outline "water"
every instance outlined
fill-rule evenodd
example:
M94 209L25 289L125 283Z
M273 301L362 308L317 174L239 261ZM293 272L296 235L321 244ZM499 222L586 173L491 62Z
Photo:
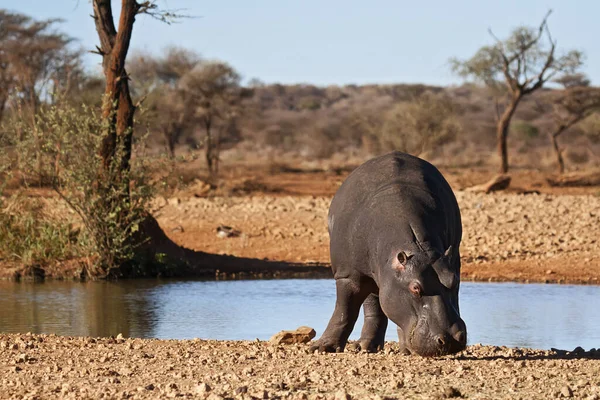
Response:
M266 280L244 281L138 281L111 283L50 282L41 284L0 282L0 332L17 332L52 333L75 336L104 336L122 334L129 337L176 339L193 338L266 340L280 330L306 325L313 327L320 336L328 321L335 303L335 288L333 280ZM553 347L566 349L600 347L600 319L597 314L600 303L600 286L582 286L462 282L460 297L461 315L467 324L470 344L477 343L547 349ZM386 334L387 340L397 340L395 326L391 323ZM350 338L358 339L362 325L362 314Z

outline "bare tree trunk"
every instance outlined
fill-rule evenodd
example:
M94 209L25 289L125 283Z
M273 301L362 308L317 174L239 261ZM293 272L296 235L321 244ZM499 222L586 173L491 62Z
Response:
M214 175L218 175L219 168L220 154L220 139L221 135L219 130L217 133L215 140L214 149L214 156L213 154L214 160Z
M558 166L558 170L560 174L563 174L565 170L564 161L562 156L562 152L558 145L557 139L559 135L564 131L560 130L550 135L557 162Z
M175 158L175 137L172 132L169 128L163 128L162 131L164 137L166 142L166 149L167 147L168 156L171 160Z
M0 98L0 124L1 124L3 120L4 114L6 107L6 105L8 98L3 96L1 97Z
M500 173L507 173L509 168L507 145L507 139L511 120L518 105L522 97L523 96L520 93L513 95L510 102L507 106L497 123L497 142L498 150L501 160Z
M102 142L100 153L105 171L109 168L114 161L119 162L119 169L123 172L129 171L133 131L133 120L135 109L130 94L127 73L125 69L125 62L130 42L135 17L139 10L140 6L135 0L122 0L121 11L118 27L118 32L115 28L110 0L94 0L94 17L101 44L101 51L103 58L103 70L106 80L105 94L106 98L103 105L103 117L109 120L107 130ZM123 146L123 151L120 155L120 160L114 160L118 143Z
M206 135L205 148L205 157L207 164L208 171L211 176L214 174L213 167L213 147L214 145L212 139L211 122L209 118L205 122Z

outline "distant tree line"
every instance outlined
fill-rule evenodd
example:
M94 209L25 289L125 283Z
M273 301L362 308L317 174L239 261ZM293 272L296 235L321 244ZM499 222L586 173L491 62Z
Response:
M561 172L565 170L565 144L576 143L581 154L594 147L598 136L597 112L600 102L598 91L580 71L585 57L580 51L561 51L550 34L546 15L539 27L518 27L504 40L492 36L492 44L481 48L471 59L451 60L453 70L462 77L475 79L475 84L445 88L422 85L364 85L328 86L265 84L255 79L242 86L240 73L226 62L206 59L191 50L173 47L156 54L133 52L127 60L127 73L133 103L141 109L135 116L133 139L148 132L148 142L157 153L163 151L171 158L188 149L201 149L210 175L218 174L222 151L243 142L252 144L256 150L295 152L309 157L326 158L336 153L353 150L374 154L396 149L430 158L441 152L447 157L497 147L501 172L509 171L509 133L513 135L513 149L520 158L530 149L548 148L554 151L557 167ZM105 89L103 78L87 72L82 63L82 50L76 40L60 29L60 19L38 21L18 13L0 9L0 124L15 117L34 119L41 108L62 103L74 105L83 104L100 107ZM25 139L19 134L8 139L14 144Z

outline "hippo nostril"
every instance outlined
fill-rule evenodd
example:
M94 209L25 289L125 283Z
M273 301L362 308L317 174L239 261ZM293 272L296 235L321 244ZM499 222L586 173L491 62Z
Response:
M454 336L455 340L461 344L463 345L466 344L466 333L463 331L458 331Z
M439 346L443 346L445 345L445 341L443 337L444 336L438 335L435 339L437 343Z

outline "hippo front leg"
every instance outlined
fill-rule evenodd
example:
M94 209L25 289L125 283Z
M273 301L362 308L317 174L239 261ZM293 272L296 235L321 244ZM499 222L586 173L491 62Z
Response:
M398 340L400 353L406 355L410 355L411 353L409 349L407 348L405 340L405 336L403 330L399 327L397 327Z
M353 329L359 314L360 308L368 293L363 293L360 289L358 284L352 280L347 278L336 279L336 302L334 311L326 329L320 339L311 346L311 351L318 350L322 352L343 352L349 337Z
M385 335L388 323L388 319L381 307L378 295L371 293L366 299L363 305L364 315L364 323L360 339L360 346L362 350L369 352L376 352L384 348Z

